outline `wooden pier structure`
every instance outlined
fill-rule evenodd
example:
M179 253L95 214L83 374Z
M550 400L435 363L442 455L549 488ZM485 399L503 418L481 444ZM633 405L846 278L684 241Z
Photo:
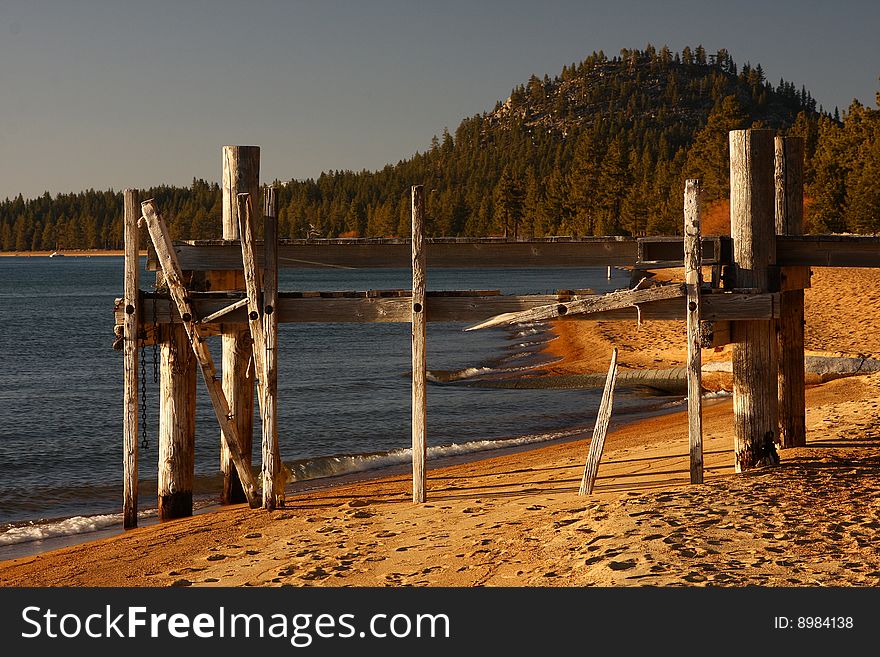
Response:
M731 237L705 237L700 234L699 181L686 181L682 237L557 237L530 239L424 237L424 195L421 185L412 187L412 238L278 240L273 188L259 189L259 147L223 147L223 239L172 243L156 203L125 190L125 296L116 303L116 323L124 358L124 526L137 526L139 348L158 343L162 354L159 411L159 519L191 515L196 368L201 371L221 432L224 503L242 501L271 510L284 504L285 475L279 455L277 418L278 323L398 322L412 325L412 501L426 502L426 341L428 322L468 322L476 329L534 319L593 320L686 320L688 335L688 405L692 484L703 481L700 349L733 343L735 466L738 472L779 461L776 448L805 445L804 402L803 289L809 287L811 266L880 267L880 238L853 236L803 236L802 140L756 129L731 132ZM614 267L641 269L685 267L685 283L631 289L595 296L562 291L556 294L505 295L496 290L429 291L429 270L435 268ZM412 268L411 290L319 291L278 291L278 270L282 267ZM150 236L148 268L157 272L156 292L145 292L139 287L139 224ZM262 422L262 470L257 478L250 460L255 389ZM218 372L206 338L222 335L221 368ZM703 267L712 267L711 282L702 281ZM255 240L259 220L265 239ZM596 456L588 478L595 478Z

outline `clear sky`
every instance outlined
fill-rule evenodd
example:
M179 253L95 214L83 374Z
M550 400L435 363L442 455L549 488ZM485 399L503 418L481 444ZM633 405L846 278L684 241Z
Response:
M332 1L228 0L0 0L0 198L108 188L145 187L162 183L189 185L193 178L219 180L222 144L261 145L263 182L313 177L331 169L378 169L424 150L446 126L453 132L462 118L489 110L532 74L553 76L597 49L614 56L623 47L668 46L674 51L702 43L709 53L726 47L739 65L760 63L774 85L781 77L808 88L823 107L846 109L854 97L873 107L880 73L880 0L773 1L581 0L480 1L362 0Z

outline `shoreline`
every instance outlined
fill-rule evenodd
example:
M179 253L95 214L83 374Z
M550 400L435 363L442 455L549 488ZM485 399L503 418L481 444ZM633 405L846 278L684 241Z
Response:
M94 524L94 519L100 519L101 527L79 531L71 527L68 533L51 534L45 537L2 544L4 534L0 534L0 564L10 560L35 556L58 549L123 534L121 510L117 509L104 509L84 514L5 522L5 531L34 528L39 532L50 532L72 520L79 520L78 525L87 527ZM584 423L540 433L473 442L483 447L469 451L467 442L458 444L461 450L448 450L453 453L428 456L428 466L433 469L449 467L586 439L592 428L592 422ZM391 477L408 475L410 471L409 455L403 453L401 462L288 482L285 489L288 497L349 485L373 482ZM643 396L646 405L617 411L611 421L611 431L646 419L680 412L685 399L675 395ZM194 496L194 515L225 510L216 492L198 494ZM147 526L157 523L157 509L154 505L139 509L140 526ZM704 404L720 403L723 399L717 397L704 400ZM438 446L441 452L451 446Z
M240 505L0 564L0 586L311 586L587 586L880 586L880 372L815 383L807 389L807 447L782 450L780 466L733 473L732 401L724 399L704 410L705 484L689 485L687 415L681 410L614 426L609 433L594 495L580 498L576 493L589 441L587 437L523 448L510 454L492 453L450 465L428 462L428 503L411 504L409 472L299 492L289 498L287 507L270 514ZM808 307L807 347L830 353L880 354L880 331L871 331L880 302L878 271L823 270L805 296ZM558 322L553 331L562 337L544 345L562 359L543 368L553 374L607 369L608 344L621 344L621 365L640 370L674 363L683 344L673 323ZM845 318L839 314L839 289L874 290L874 295ZM730 357L721 350L709 353L709 362Z
M42 251L0 251L0 257L50 257L54 254L58 256L73 257L105 257L109 256L120 257L124 257L124 251L121 249L94 249L92 250L86 249L80 250L66 250L52 251L48 250ZM147 256L147 251L141 249L140 256Z
M411 504L408 473L304 492L271 514L240 505L0 564L0 586L270 586L274 585L371 586L561 586L704 585L727 586L875 586L880 584L880 554L876 529L880 524L880 436L879 373L828 382L808 390L808 447L783 450L781 466L733 474L730 399L708 406L704 415L706 483L697 487L688 484L686 413L682 411L636 421L610 431L594 496L580 498L576 493L589 440L583 439L428 470L428 503Z

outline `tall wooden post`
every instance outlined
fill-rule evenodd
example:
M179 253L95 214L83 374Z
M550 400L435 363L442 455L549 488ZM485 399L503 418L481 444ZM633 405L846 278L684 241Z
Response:
M160 394L158 452L158 497L159 519L163 521L192 515L193 497L196 390L196 377L195 360L185 328L182 324L164 324L161 329Z
M426 501L426 391L427 375L426 342L426 255L424 249L424 187L419 185L412 187L412 364L412 450L413 472L413 502L422 503Z
M693 484L703 483L702 405L701 362L701 296L700 289L702 281L700 180L686 180L684 196L684 258L688 305L686 319L688 342L687 378L688 388L688 411L690 466L690 479Z
M124 369L123 400L124 409L123 424L123 467L124 479L123 524L125 529L137 527L138 491L138 469L139 389L138 382L140 315L141 297L139 287L139 273L140 269L138 220L141 214L138 189L125 189L124 194L124 296L123 347Z
M779 376L779 425L780 443L783 448L806 445L805 406L804 335L804 289L782 291L778 332ZM804 141L802 137L775 137L775 215L776 233L784 235L803 235L803 187ZM803 282L809 281L809 267L783 268L782 279L789 278Z
M263 507L270 511L277 507L284 506L284 483L281 478L281 459L278 441L277 422L277 365L278 315L276 311L278 296L278 248L277 217L274 187L266 187L264 199L264 253L262 318L265 341L265 365L266 369L261 408L262 416L262 455Z
M247 326L239 325L222 325L222 386L235 421L244 459L248 463L252 462L254 402L254 377L252 341ZM260 148L256 146L223 146L222 202L222 218L223 240L238 240L237 197L239 193L249 193L252 199L259 199ZM244 502L246 498L231 458L221 438L220 458L223 475L223 486L220 503L227 504ZM221 273L212 283L212 289L244 290L243 273L238 270Z
M774 156L773 133L768 130L739 130L730 132L730 212L737 288L754 288L762 293L768 290L768 268L775 260L774 186ZM777 380L774 361L775 333L772 320L735 321L735 342L733 352L733 388L735 447L735 468L738 473L757 466L776 462L778 458L775 449L777 407Z

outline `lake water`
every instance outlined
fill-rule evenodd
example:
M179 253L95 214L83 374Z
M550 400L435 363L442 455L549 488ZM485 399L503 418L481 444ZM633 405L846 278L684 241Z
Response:
M121 257L63 257L0 257L0 546L118 525L122 488L122 356L113 349L113 301L122 294L123 262ZM410 461L410 328L408 324L284 324L279 331L279 434L282 458L300 479L358 471ZM457 385L430 385L428 391L428 458L575 436L591 430L600 390L503 390ZM541 365L548 358L539 352L549 336L545 325L533 324L465 333L463 324L429 323L428 328L428 371L458 371L463 378ZM543 293L559 289L591 288L600 293L628 285L628 273L614 270L609 281L605 269L443 270L429 270L428 289L499 289L508 294ZM410 270L298 270L282 270L281 291L410 288ZM219 492L219 430L200 377L197 416L195 493L201 505L216 499ZM149 449L141 452L141 507L147 517L155 507L157 387L152 380L152 348L146 348ZM623 392L615 398L615 413L643 407L646 400ZM259 463L259 421L255 420L254 463ZM216 363L220 361L220 338L209 340ZM141 287L147 289L155 274L143 273Z

